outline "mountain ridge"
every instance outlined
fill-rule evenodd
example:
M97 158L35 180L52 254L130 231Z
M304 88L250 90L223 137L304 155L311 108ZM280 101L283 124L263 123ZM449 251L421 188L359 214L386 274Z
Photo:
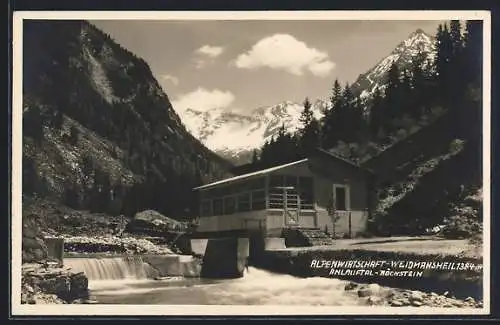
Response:
M285 101L273 105L254 108L247 115L236 112L225 112L221 109L215 108L202 112L192 108L179 113L187 128L191 133L209 148L223 157L237 164L247 163L251 160L253 150L259 150L262 145L276 135L280 126L284 124L287 130L294 133L300 126L299 117L304 105L290 101ZM395 63L402 68L407 68L412 61L420 52L424 53L427 60L434 61L436 50L433 37L428 35L422 29L418 29L409 35L407 39L400 42L390 54L377 62L374 67L359 76L351 86L351 92L362 99L366 108L372 95L377 87L383 89L386 76L391 64ZM328 99L313 99L312 108L315 117L319 119L323 116L323 111L331 106ZM227 140L232 138L236 140L233 143Z
M205 147L202 143L188 132L152 73L147 63L114 41L106 34L87 21L27 21L24 26L24 45L26 53L40 53L25 56L23 86L23 190L30 194L45 195L68 201L77 208L89 208L96 188L112 187L120 200L113 198L116 212L130 212L148 206L173 215L183 215L184 211L177 210L184 204L176 204L192 199L191 189L198 184L230 175L231 164ZM159 189L163 183L180 184L175 190ZM137 195L142 192L151 197L146 200ZM153 192L146 193L146 188Z

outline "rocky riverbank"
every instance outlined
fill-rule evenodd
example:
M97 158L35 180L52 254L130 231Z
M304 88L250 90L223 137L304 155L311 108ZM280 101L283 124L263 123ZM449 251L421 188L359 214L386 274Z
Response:
M352 282L350 282L343 288L347 291L356 291L359 298L365 300L366 305L381 306L404 307L427 307L450 308L483 308L483 301L476 300L471 297L464 299L458 299L452 296L449 296L448 291L441 295L434 292L428 293L420 291L399 289L384 287L374 283L364 285Z
M22 265L21 304L64 304L87 303L92 303L93 301L89 300L88 279L82 272L75 272L68 268L63 267L57 263L27 263Z
M124 237L112 236L112 235L92 237L84 236L75 236L63 235L59 237L64 238L64 244L65 254L72 255L81 255L97 253L122 254L133 255L142 254L167 255L175 253L166 245L158 245L144 238L137 238L129 236Z

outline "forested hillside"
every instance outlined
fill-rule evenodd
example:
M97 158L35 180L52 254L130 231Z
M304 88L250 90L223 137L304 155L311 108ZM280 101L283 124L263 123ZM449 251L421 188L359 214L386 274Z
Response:
M439 26L435 38L437 51L432 64L424 64L424 55L418 55L411 65L402 69L394 62L387 74L384 88L375 87L373 95L369 101L362 100L361 96L354 96L351 84L342 85L336 80L332 86L331 104L319 121L312 113L310 100L306 98L301 118L302 128L296 132L288 132L284 126L276 137L265 143L259 155L254 155L253 166L246 166L246 170L284 163L307 156L315 147L323 147L374 170L380 179L377 188L379 197L375 214L376 224L384 225L386 233L415 231L444 222L456 212L456 206L468 196L477 193L481 187L482 85L482 21L467 21L464 27L459 21L451 21ZM477 210L470 213L473 219L481 215Z
M52 197L71 207L114 214L123 213L130 215L144 208L156 209L168 215L183 217L191 215L193 201L192 188L200 183L226 176L231 164L213 153L187 132L183 124L171 106L169 99L153 76L147 63L119 45L104 33L85 21L29 21L24 22L23 147L23 195Z

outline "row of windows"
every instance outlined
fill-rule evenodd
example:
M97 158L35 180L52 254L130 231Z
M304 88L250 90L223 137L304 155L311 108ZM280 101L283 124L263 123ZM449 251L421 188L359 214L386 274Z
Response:
M269 203L269 208L274 209L285 209L283 208L291 209L312 210L314 207L314 189L312 177L301 177L290 175L272 175L270 178Z
M264 210L266 206L265 190L256 190L256 191L238 194L236 195L204 200L201 205L201 215L203 216L220 215L231 214L239 212L244 212L254 210Z
M261 177L241 184L234 184L219 188L209 190L204 193L204 199L201 203L200 210L201 216L224 215L242 212L260 210L266 209L265 182L265 178ZM302 177L287 175L271 175L269 181L269 208L274 209L291 209L312 210L314 207L314 189L312 177ZM283 187L289 187L287 190Z

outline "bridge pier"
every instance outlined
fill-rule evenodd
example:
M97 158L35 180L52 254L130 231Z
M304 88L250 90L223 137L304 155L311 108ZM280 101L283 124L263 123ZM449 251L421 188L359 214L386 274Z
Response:
M233 278L242 277L248 262L249 252L249 242L248 238L226 237L222 238L213 238L191 239L191 246L194 254L203 255L203 261L201 273L201 277L212 278Z

